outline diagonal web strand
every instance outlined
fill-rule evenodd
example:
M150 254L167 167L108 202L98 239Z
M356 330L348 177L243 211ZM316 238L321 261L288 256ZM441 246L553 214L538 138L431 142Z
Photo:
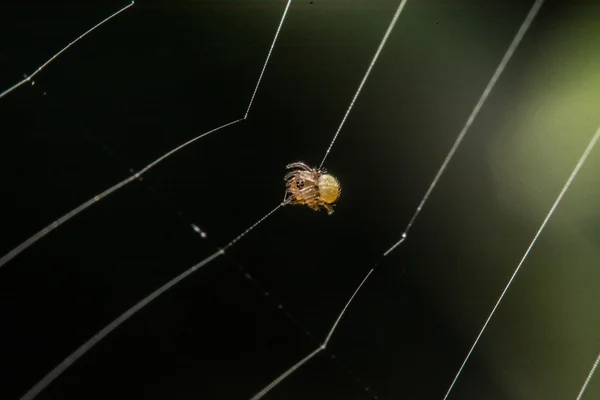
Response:
M568 179L548 213L527 249L497 301L470 349L443 399L446 400L450 394L463 369L479 341L494 314L520 269L540 235L549 220L584 163L600 136L600 126L586 148Z
M264 388L251 398L251 400L259 400L266 394L280 383L286 378L315 356L320 352L326 349L328 343L342 317L358 292L369 277L373 271L373 269L371 269L359 285L345 305L340 313L323 343L308 355L299 361L275 379Z
M0 268L52 231L75 216L112 193L133 181L162 161L196 141L212 133L246 119L255 96L260 84L288 10L292 0L288 0L287 4L280 21L274 38L272 42L266 59L259 77L249 106L244 117L218 127L202 134L169 151L126 179L118 183L65 214L11 250L5 255L0 258ZM96 28L134 4L133 2L104 20L72 42L39 68L29 77L3 93L0 97L13 90L31 78L69 47Z
M262 398L266 394L280 383L286 378L319 353L324 349L321 347L319 347L302 359L295 364L279 376L254 396L250 400L258 400Z
M583 398L583 394L584 394L597 368L600 363L600 353L599 353L597 358L590 371L576 399L576 400L580 400Z
M222 248L222 251L228 250L231 247L250 232L252 230L255 228L266 219L283 206L283 203L281 203L278 205L255 223L227 244Z
M367 80L370 73L376 62L378 57L386 43L390 34L398 19L407 1L408 0L402 0L396 11L388 28L372 60L349 106L331 142L319 167L321 169L335 142L338 136L364 85Z
M261 223L267 218L280 208L283 204L280 204L227 244L224 248L220 249L211 255L175 277L130 308L95 334L56 366L38 382L26 393L21 398L21 400L32 400L75 362L95 346L99 342L118 327L151 302L168 290L201 268L215 259L225 254L225 250L229 248Z
M232 125L241 121L243 119L238 119L233 121L206 132L200 135L195 137L165 154L149 164L134 175L137 179L141 175L149 170L167 158L191 144L204 137L210 134Z
M247 109L243 119L247 119L248 115L253 103L255 97L261 82L269 60L275 45L277 39L284 22L287 13L292 0L288 0L279 24L274 37L273 41L269 50L264 64L260 74L256 85L254 91L252 95Z
M160 157L138 172L133 174L129 177L95 196L67 213L51 223L0 258L0 268L48 234L63 224L106 197L135 180L140 178L141 175L169 156L180 150L186 146L205 136L241 121L241 118L218 127L202 134Z
M536 0L514 38L505 54L467 120L464 126L453 145L413 215L403 233L401 239L397 242L384 253L384 257L388 255L406 239L408 232L431 194L455 153L492 90L520 43L541 6L544 0Z
M224 256L235 266L238 273L257 290L281 313L304 333L313 343L318 345L319 350L321 341L312 334L306 325L305 325L297 318L279 301L255 278L230 254L225 251ZM346 365L330 350L332 357L337 363L339 368L355 381L355 383L359 386L375 400L377 400L378 396ZM169 204L173 211L180 219L186 227L191 227L203 239L207 239L207 234L195 224L179 210ZM340 320L342 315L348 306L348 303L338 318L330 332L330 336ZM156 196L160 195L146 181L142 181ZM255 224L256 225L276 211L277 208L269 213ZM233 245L238 240L234 239L227 246L222 249L225 250ZM162 196L158 198L164 203L168 203L167 199ZM218 245L209 239L213 246L219 249ZM360 287L354 292L353 297L359 291ZM366 281L366 277L361 285ZM252 228L246 229L251 231Z
M369 277L373 271L373 269L371 269L357 288L352 295L338 316L336 320L326 338L322 346L323 348L327 348L326 347L329 342L339 323L350 304L363 285Z
M285 308L283 304L275 300L271 294L251 275L232 257L225 252L225 256L233 263L231 264L237 265L238 272L242 274L245 279L249 282L279 310L282 314L302 331L313 343L318 345L318 351L321 351L321 341L315 337L305 325ZM341 362L339 358L330 350L332 357L337 363L339 368L355 381L356 384L358 385L374 399L379 398L372 391L348 366Z
M252 284L254 288L260 292L280 312L295 325L315 344L320 345L321 341L314 336L307 327L297 318L280 302L276 300L272 294L267 291L265 287L254 278L236 259L226 252L224 255L236 268L237 272L241 274L246 281ZM378 397L352 370L330 351L338 366L341 369L359 385L363 390L376 400ZM191 227L203 239L207 239L207 233L205 232L196 225L178 209L171 204L168 204L172 211L176 214L186 227ZM158 192L146 181L142 181L154 195L158 197L166 206L169 201L164 196L160 196ZM211 240L209 240L218 250L219 246ZM234 243L233 241L229 245L230 248ZM262 218L266 219L268 215ZM342 318L339 316L338 321Z
M134 0L130 4L122 8L108 17L103 20L82 34L62 49L34 71L31 75L27 76L27 77L11 87L0 93L0 98L5 96L19 87L28 82L36 75L57 58L64 52L94 30L110 20L127 9L134 5Z
M389 37L407 1L408 0L402 0L395 13L390 24L387 29L382 40L379 45L359 86L329 146L319 167L321 169L357 99ZM317 349L301 360L277 378L253 397L252 400L258 400L288 376L307 362L313 357L321 351L325 349L343 315L353 299L374 269L371 269L349 300L342 311L338 316L334 324L323 343ZM291 1L288 1L279 27L275 36L276 39ZM254 93L248 107L249 112L254 97ZM283 200L285 202L287 195L286 193ZM264 67L261 73L261 78L264 71ZM269 50L268 60L271 52Z

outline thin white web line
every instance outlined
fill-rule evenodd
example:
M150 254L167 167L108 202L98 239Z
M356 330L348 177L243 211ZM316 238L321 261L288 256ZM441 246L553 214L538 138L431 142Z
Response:
M249 112L258 89L269 60L276 41L278 37L280 30L283 25L284 21L286 15L292 0L288 0L284 11L278 27L273 41L270 48L265 62L262 69L257 83L253 93L246 112L243 119L247 119Z
M259 400L266 394L299 368L311 359L321 351L326 349L326 347L343 315L356 295L373 271L373 269L371 269L359 285L345 305L341 312L337 318L325 340L321 345L308 355L299 361L275 379L264 388L251 398L251 400Z
M27 392L20 400L30 400L34 398L49 385L76 361L114 330L155 299L193 273L204 266L225 253L225 249L230 247L257 226L282 206L280 204L230 242L224 247L172 279L136 304L99 331L56 366Z
M18 83L14 85L0 94L0 98L5 96L25 83L28 82L43 69L49 64L53 61L65 51L84 37L117 15L121 13L130 7L134 5L134 0L130 4L124 7L103 20L71 42L38 68L30 75Z
M595 133L568 179L537 232L516 268L485 322L456 375L443 399L446 400L454 386L473 351L487 326L497 309L500 303L507 292L514 279L537 240L552 215L581 168L600 136L600 126Z
M175 153L191 144L200 139L212 133L232 125L238 122L242 121L242 119L238 119L218 127L202 134L190 140L170 151L165 154L149 164L133 176L136 178L140 178L138 177L155 166L159 163Z
M38 241L57 228L94 204L140 177L140 176L158 163L182 148L209 134L241 121L243 119L238 119L202 134L160 157L141 170L90 199L62 216L23 242L0 258L0 268Z
M281 207L283 206L283 203L281 203L273 209L243 232L227 244L222 250L224 251L230 248L231 247L238 241L246 235L252 230L266 219Z
M327 348L326 347L345 312L348 307L356 295L370 275L373 271L373 269L371 269L357 288L348 301L337 318L326 338L322 346L323 348Z
M321 169L337 138L343 126L369 75L377 60L377 59L383 48L407 0L402 0L386 32L365 74L338 128L331 142L319 167Z
M600 353L599 353L597 358L588 375L576 399L577 400L581 400L583 396L583 395L587 388L595 372L595 371L600 363Z
M259 400L282 381L308 361L314 357L317 354L323 350L323 347L319 347L302 359L287 370L277 378L250 399L253 400Z
M220 126L196 137L168 152L128 178L118 183L75 208L51 223L11 250L7 254L0 258L0 268L45 236L53 230L112 193L136 179L165 159L196 141L212 133L246 119L250 109L250 105L244 117ZM135 3L132 3L106 19L82 35L58 53L43 65L31 76L4 93L7 93L20 85L35 75L45 66L69 47L90 32ZM291 0L289 0L284 11L264 65L253 94L250 104L251 105L262 78L282 25L288 10Z
M223 248L171 280L132 307L93 336L54 368L25 394L21 399L33 399L75 362L97 344L101 340L156 298L199 269L221 255L225 254L225 250L232 246L272 214L284 204L280 204L230 242ZM205 133L189 141L160 157L135 174L98 195L65 215L16 248L0 260L0 267L47 234L47 233L81 212L96 202L136 179L146 172L171 155L199 139L211 133L243 120L239 119ZM281 20L250 102L247 112L243 119L246 119L256 93L259 86L278 35L291 1L289 0ZM324 348L325 343L306 359L300 362L294 369L298 367ZM338 318L327 339L328 341L336 326L350 302L348 302ZM357 290L349 301L355 296ZM285 379L285 375L279 379Z
M420 213L424 205L455 153L489 95L495 84L504 70L528 29L544 0L536 0L527 16L513 40L484 91L467 120L467 121L445 159L408 224L403 233L402 238L384 253L384 257L388 255L406 239L408 232L417 217Z

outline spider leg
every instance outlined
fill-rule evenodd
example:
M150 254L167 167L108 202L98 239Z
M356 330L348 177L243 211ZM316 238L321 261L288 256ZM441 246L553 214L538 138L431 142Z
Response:
M318 193L318 187L317 183L313 182L313 181L309 175L308 179L301 180L303 185L299 186L298 178L294 177L286 181L286 189L290 192L295 193L297 192L303 194L308 192L312 190Z
M292 172L288 172L284 177L284 180L287 181L291 179L295 179L299 174L299 172L297 171L290 171Z
M294 188L288 188L284 202L284 204L296 204L301 205L308 204L308 202L314 202L318 199L319 195L318 191L311 187L300 189ZM300 199L297 198L300 197Z
M299 205L307 204L307 202L313 202L318 199L318 193L314 193L309 195L305 195L298 192L287 192L283 202L283 204L301 204ZM298 200L297 197L301 197Z
M295 163L291 163L286 166L287 169L297 168L302 169L308 171L312 171L313 169L303 162L293 162Z
M328 215L331 215L334 211L332 206L328 204L323 202L321 205L327 210Z
M311 204L307 204L310 208L316 211L320 210L319 209L319 205L315 203L309 203Z
M297 197L300 196L299 190L295 186L291 187L288 186L284 196L283 204L302 204L302 200L297 200Z
M318 190L313 187L310 186L305 188L298 190L298 194L301 196L304 201L309 201L313 200L318 199L319 195L319 194Z
M293 178L314 181L314 174L308 171L303 171L295 170L289 172L284 176L284 180L288 180Z

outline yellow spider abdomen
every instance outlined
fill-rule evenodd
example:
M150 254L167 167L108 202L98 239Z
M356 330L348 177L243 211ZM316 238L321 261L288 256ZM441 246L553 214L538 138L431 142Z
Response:
M326 203L331 204L335 202L339 196L340 192L340 187L339 183L336 178L328 174L324 174L318 177L318 184L320 199Z

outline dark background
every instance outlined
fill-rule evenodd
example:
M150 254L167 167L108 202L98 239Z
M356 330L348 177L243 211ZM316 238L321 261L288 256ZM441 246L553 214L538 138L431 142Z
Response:
M409 0L325 165L342 183L343 193L333 215L292 206L279 210L227 252L149 305L86 354L42 393L38 399L248 399L321 343L352 292L385 251L397 241L534 1L512 0ZM600 6L595 2L547 0L402 246L380 262L339 325L329 347L264 397L270 399L416 399L441 399L493 306L600 122ZM275 207L283 197L285 164L299 160L318 166L397 7L400 0L293 0L248 119L200 140L60 227L0 269L0 400L18 399L53 367L105 325L162 284L216 251ZM54 220L190 138L243 116L286 3L282 1L141 1L69 49L27 85L0 99L0 255L5 253ZM595 149L537 242L457 383L450 399L575 399L600 349L600 174L600 149ZM26 1L0 6L0 90L13 85L86 30L127 3L123 1ZM584 399L600 399L600 377L592 381ZM209 235L204 240L189 227L193 222Z

